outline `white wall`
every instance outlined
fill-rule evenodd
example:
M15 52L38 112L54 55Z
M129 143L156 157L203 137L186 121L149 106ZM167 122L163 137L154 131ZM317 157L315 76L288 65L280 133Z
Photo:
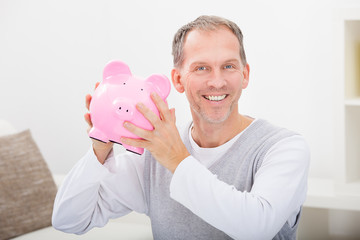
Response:
M176 2L163 0L134 0L130 1L108 0L91 1L87 0L32 0L0 0L0 118L8 120L19 130L30 128L51 170L55 173L66 173L88 149L90 145L83 116L86 111L84 104L85 95L92 92L95 82L100 81L104 64L113 59L119 59L128 63L133 73L144 77L153 73L163 73L169 77L172 66L171 45L173 35L180 26L203 14L211 14L223 16L237 22L243 32L245 48L250 66L250 85L240 100L241 112L256 117L261 117L299 132L305 136L312 150L310 177L328 177L334 175L334 119L333 94L335 90L332 68L334 68L333 42L334 30L332 22L334 9L341 7L360 7L360 1L320 0L288 1L284 0L266 1L233 1L185 0ZM173 89L169 98L169 104L177 109L177 118L179 122L187 121L190 117L185 98Z
M298 131L306 137L312 150L312 159L311 176L319 177L332 175L333 150L333 116L332 95L333 91L332 66L332 11L337 3L326 1L185 1L175 4L170 1L161 0L153 1L138 0L128 1L108 0L104 1L40 0L29 1L23 0L1 0L0 5L0 117L12 122L18 129L30 128L42 152L52 171L56 173L66 173L89 147L90 142L86 134L86 125L83 120L85 95L92 92L95 82L101 80L102 70L105 64L112 59L120 59L128 63L133 73L144 77L153 73L163 73L170 77L172 65L171 47L172 37L178 28L201 14L214 14L226 17L238 23L244 34L246 51L251 70L249 86L240 101L241 112L252 116L265 118L275 123ZM178 121L187 121L190 117L185 98L173 89L169 101L170 105L176 107Z

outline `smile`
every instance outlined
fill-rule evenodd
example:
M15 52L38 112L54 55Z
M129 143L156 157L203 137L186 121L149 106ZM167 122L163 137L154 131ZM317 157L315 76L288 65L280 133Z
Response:
M205 94L204 98L208 99L206 100L215 101L220 101L226 98L227 95L225 93L224 95L216 96L209 96L211 95L207 96Z

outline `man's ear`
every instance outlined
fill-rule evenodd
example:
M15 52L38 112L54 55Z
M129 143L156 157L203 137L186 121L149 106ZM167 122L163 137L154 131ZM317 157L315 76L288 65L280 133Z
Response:
M248 85L249 81L249 77L250 69L249 64L245 64L247 65L243 68L243 76L244 78L242 84L242 89L245 89Z
M172 82L175 88L179 93L183 93L185 88L184 87L181 81L181 77L179 69L175 68L171 70L171 76Z

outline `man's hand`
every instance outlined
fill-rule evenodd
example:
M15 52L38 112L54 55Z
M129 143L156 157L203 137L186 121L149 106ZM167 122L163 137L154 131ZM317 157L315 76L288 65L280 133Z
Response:
M125 144L137 147L146 148L154 156L157 161L173 173L181 161L190 155L182 141L176 126L175 109L169 109L167 105L158 94L152 92L151 97L158 109L161 117L159 117L142 103L137 104L137 110L145 116L153 126L155 128L151 131L140 128L128 122L123 123L125 128L142 139L135 139L122 137L121 142Z
M93 145L92 143L94 152L97 157L98 161L103 165L108 155L112 149L113 145L113 142L105 143L92 139ZM89 126L87 132L89 132L93 125L92 124L91 120L90 113L86 113L84 116L85 120ZM87 94L86 97L86 107L89 111L89 108L92 97L90 94ZM98 81L95 86L95 90L98 87L99 83Z

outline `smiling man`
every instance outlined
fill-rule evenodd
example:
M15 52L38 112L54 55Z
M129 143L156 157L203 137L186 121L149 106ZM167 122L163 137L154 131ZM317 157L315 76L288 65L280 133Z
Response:
M141 157L127 152L114 158L111 143L105 144L93 140L92 147L71 171L59 191L55 201L53 217L53 227L66 232L84 233L96 226L104 226L110 218L120 217L132 211L144 213L150 217L155 239L295 239L302 205L306 198L307 178L310 156L308 148L302 136L286 129L275 126L264 120L239 114L238 102L242 92L247 87L249 80L249 66L246 60L241 31L236 24L226 19L214 16L202 16L178 30L173 42L174 68L171 73L173 85L178 92L185 93L190 104L192 119L185 127L178 129L175 124L175 109L170 109L155 93L151 96L160 113L160 118L140 103L136 107L154 126L154 130L150 131L139 128L127 122L123 126L143 139L122 138L123 143L147 149ZM91 127L91 117L86 113L85 118ZM86 99L87 107L92 99L89 94Z
M219 146L231 139L245 128L252 122L251 118L242 116L238 112L238 101L241 95L243 89L247 87L249 79L249 66L246 61L241 59L240 54L242 47L238 39L230 29L224 26L218 26L216 30L211 30L201 29L189 31L186 35L183 50L184 59L182 63L174 62L176 68L172 70L172 77L175 88L180 92L186 92L187 98L190 104L194 125L193 139L202 147L214 147Z

